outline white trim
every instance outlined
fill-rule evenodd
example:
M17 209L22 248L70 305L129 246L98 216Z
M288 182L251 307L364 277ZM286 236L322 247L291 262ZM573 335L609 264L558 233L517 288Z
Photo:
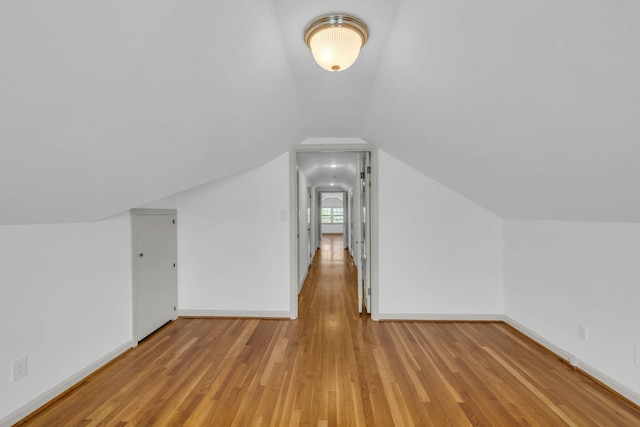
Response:
M579 369L599 381L626 398L640 406L640 394L634 391L593 367L561 348L544 338L540 335L508 316L504 314L503 318L505 323L512 327L555 354L566 361L571 365Z
M415 321L464 321L503 321L503 315L499 314L448 314L426 313L379 313L379 320Z
M366 145L368 143L360 138L353 137L347 138L316 138L311 137L313 138L308 138L301 142L300 145L319 145L323 146L330 145Z
M131 343L128 341L115 349L62 382L36 397L29 402L0 420L0 426L9 426L21 420L55 398L75 385L131 348Z
M288 311L275 311L253 310L220 310L198 309L179 309L178 314L182 317L230 317L253 318L269 318L267 319L277 318L290 319L292 314Z
M298 195L296 170L297 162L297 153L302 152L371 152L371 176L372 188L371 195L371 231L370 253L371 277L371 296L372 302L371 319L375 321L379 320L379 289L378 217L378 187L379 179L378 156L378 149L374 146L367 143L357 143L335 144L331 143L323 144L316 143L325 140L309 139L303 144L293 147L289 152L289 209L290 231L290 295L291 319L296 319L298 315L298 273L297 202ZM317 191L325 192L318 188Z
M379 193L379 163L378 158L379 154L377 149L371 149L370 165L372 169L370 177L370 183L371 187L370 194L370 203L369 207L371 212L370 218L370 236L369 253L370 259L369 263L370 267L371 305L371 319L375 321L380 320L379 300L379 238L378 234L379 228L379 201L378 197Z
M298 315L298 304L299 272L298 259L299 255L298 228L298 215L297 211L298 203L298 195L297 162L296 151L290 149L289 154L289 216L290 258L290 319L296 319Z

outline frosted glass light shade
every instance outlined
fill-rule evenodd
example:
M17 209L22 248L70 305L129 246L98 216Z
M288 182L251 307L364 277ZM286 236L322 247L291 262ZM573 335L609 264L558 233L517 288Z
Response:
M305 41L311 50L315 60L323 69L334 72L345 70L354 63L359 55L360 50L367 40L368 36L368 30L365 24L357 18L341 15L331 15L314 20L305 30Z
M335 72L344 70L350 67L358 57L362 43L361 37L357 33L350 29L342 27L330 27L322 30L316 33L310 41L309 45L315 60L320 66L326 70Z

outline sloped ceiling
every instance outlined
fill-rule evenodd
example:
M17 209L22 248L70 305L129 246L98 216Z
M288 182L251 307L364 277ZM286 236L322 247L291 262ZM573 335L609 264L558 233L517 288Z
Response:
M640 222L640 51L640 3L634 0L492 1L273 0L111 1L60 0L55 2L11 0L0 2L0 224L92 221L261 164L311 137L357 137L375 145L468 198L505 218ZM355 65L342 73L329 73L317 67L302 39L303 28L314 18L328 12L349 12L367 21L372 34Z
M298 152L296 162L297 166L307 179L307 184L315 187L321 190L339 190L348 191L352 189L359 178L357 173L358 153L354 152Z

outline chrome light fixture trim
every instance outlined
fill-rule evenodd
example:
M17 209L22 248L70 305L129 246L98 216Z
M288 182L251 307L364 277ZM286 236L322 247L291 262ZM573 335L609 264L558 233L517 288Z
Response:
M315 60L324 69L335 72L344 70L350 67L356 60L362 47L367 42L369 35L367 25L361 20L353 16L337 14L333 14L318 18L309 24L304 31L304 38L305 42L311 50Z

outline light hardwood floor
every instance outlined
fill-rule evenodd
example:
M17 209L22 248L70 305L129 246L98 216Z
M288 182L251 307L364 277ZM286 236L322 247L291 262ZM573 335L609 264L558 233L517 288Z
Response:
M180 319L166 326L24 423L31 426L123 426L146 425L196 426L438 426L640 426L640 410L574 370L503 323L374 322L356 311L355 270L341 244L341 236L324 239L300 298L299 320L219 319Z

